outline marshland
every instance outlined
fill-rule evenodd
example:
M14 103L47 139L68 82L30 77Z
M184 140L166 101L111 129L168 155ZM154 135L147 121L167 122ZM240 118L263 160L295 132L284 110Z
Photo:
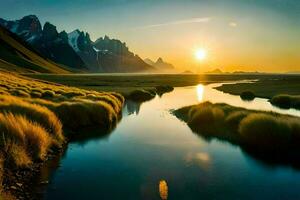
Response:
M266 99L256 99L250 102L244 101L238 96L223 93L213 88L223 85L219 83L206 85L200 84L193 86L177 87L171 92L142 103L129 100L124 104L122 120L110 134L102 138L96 138L70 143L68 148L58 163L45 166L47 173L39 176L36 182L50 181L45 191L44 199L67 198L83 198L87 193L92 198L117 198L135 199L160 198L158 191L158 184L163 180L168 184L168 197L176 199L215 198L223 198L224 192L236 190L236 185L240 185L238 191L227 193L224 198L234 198L238 194L248 199L264 196L266 198L281 196L285 194L297 198L299 194L290 187L290 181L294 181L295 186L299 184L294 177L298 176L299 158L294 155L298 150L296 143L290 143L292 137L297 137L300 112L296 110L283 110L274 106ZM195 123L199 125L198 130L187 124L176 117L176 110L199 103L196 108L203 108L203 122L196 118ZM258 140L248 132L260 124L258 132ZM262 187L266 192L262 194L253 193L252 190L257 190ZM247 117L243 123L242 138L239 127L243 117ZM270 134L263 135L270 126L275 128ZM212 107L216 116L220 123L215 121L211 111ZM70 184L77 178L84 182L76 184ZM269 187L270 182L275 183L274 187ZM207 128L213 132L205 132ZM88 164L93 159L93 165ZM204 103L209 100L213 103ZM118 187L118 193L114 192ZM202 114L202 109L198 112ZM272 174L276 172L276 177Z
M71 0L57 1L15 0L7 1L2 0L0 8L0 200L80 200L84 199L143 200L254 199L300 199L300 19L300 1L292 0L165 0L161 1L147 0Z
M207 198L218 197L224 183L217 181L212 187L201 181L218 180L215 176L228 177L226 167L231 168L235 165L235 170L230 172L228 176L233 177L234 183L241 185L240 191L243 196L253 198L258 197L245 188L258 189L250 182L256 180L267 189L268 178L280 185L281 190L273 191L273 196L288 194L294 197L299 195L287 185L298 175L299 161L299 143L300 125L299 121L300 111L293 109L284 109L272 105L269 99L255 97L250 100L223 92L218 89L230 85L256 84L261 81L286 79L284 75L147 75L130 74L126 75L66 75L64 79L58 75L21 75L2 71L1 76L1 107L2 157L2 178L4 195L9 196L15 194L20 197L24 188L15 184L29 184L19 179L30 177L30 194L26 197L49 199L64 198L81 199L88 194L93 198L160 198L156 191L158 182L165 180L169 186L168 190L170 198L185 198L187 188L195 184L215 192L207 193L196 187L191 189L188 198L200 197ZM28 170L34 172L32 176L25 175L18 177L12 176L12 170L21 174ZM234 186L229 177L224 179L229 190ZM271 175L275 169L280 175L275 177ZM113 91L117 88L115 84L122 85L117 93ZM233 198L236 193L228 193L227 198ZM73 184L75 178L82 181L77 184ZM126 85L113 82L121 82L125 80ZM116 187L120 193L113 193ZM260 179L263 174L267 179ZM181 183L187 186L181 188ZM271 197L269 192L265 197ZM300 77L292 76L295 80ZM140 190L141 184L144 189Z

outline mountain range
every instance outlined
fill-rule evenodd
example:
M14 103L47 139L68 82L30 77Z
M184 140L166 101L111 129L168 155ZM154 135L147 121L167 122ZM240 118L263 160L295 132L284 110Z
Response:
M29 15L17 20L5 20L0 18L1 31L18 42L26 48L46 61L54 64L62 69L62 71L69 71L100 72L157 72L158 68L145 62L137 55L130 51L126 44L116 39L111 39L107 36L101 37L95 41L92 41L89 34L77 29L69 33L64 31L58 32L56 26L48 22L47 22L42 26L37 16L33 15ZM9 48L11 52L15 51L13 45L6 42L6 50ZM12 61L2 55L0 55L3 61L2 62L10 63ZM17 53L14 56L21 60L25 58ZM3 42L0 44L0 48L4 49ZM26 57L26 61L33 61ZM2 34L0 39L3 39L4 35ZM0 54L5 54L1 51ZM36 71L41 72L41 70Z

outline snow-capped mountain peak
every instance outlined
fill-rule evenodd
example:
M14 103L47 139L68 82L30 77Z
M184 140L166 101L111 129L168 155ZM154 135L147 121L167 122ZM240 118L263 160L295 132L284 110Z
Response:
M73 31L68 34L68 41L70 46L77 52L79 52L80 51L78 47L78 38L80 34L80 31L77 29Z

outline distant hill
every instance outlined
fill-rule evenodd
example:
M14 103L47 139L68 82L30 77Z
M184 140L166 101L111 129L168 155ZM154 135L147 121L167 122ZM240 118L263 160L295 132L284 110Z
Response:
M186 70L181 73L183 74L193 74L193 72L189 70Z
M226 72L228 71L224 72L218 68L215 69L204 73L209 74L260 74L264 72L252 71L240 71Z
M288 71L290 72L285 72L288 74L300 74L300 71Z
M261 74L265 72L251 71L246 72L248 71L235 71L231 73L236 74Z
M12 33L0 25L0 68L12 71L23 72L30 72L53 73L68 73L69 70L60 65L57 64L45 58L37 52L16 35Z
M101 37L94 42L90 38L89 34L79 30L78 29L70 33L66 33L65 31L58 32L56 28L53 24L46 22L43 27L36 15L28 15L19 20L12 21L8 21L0 18L0 24L4 27L17 35L27 44L37 51L44 57L55 62L77 70L87 70L90 72L132 72L155 71L155 68L146 63L137 55L129 51L129 50L125 43L115 39L111 39L106 36L103 38Z
M166 62L160 57L159 57L156 62L155 62L148 58L144 59L144 62L154 67L161 72L174 72L175 70L174 66L171 64Z
M217 68L218 69L215 69L211 71L205 72L207 74L220 74L224 72L222 71L221 70Z

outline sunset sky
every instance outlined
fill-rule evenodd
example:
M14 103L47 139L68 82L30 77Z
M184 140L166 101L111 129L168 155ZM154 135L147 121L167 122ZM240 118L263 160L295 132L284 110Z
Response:
M300 71L300 0L169 0L74 0L70 1L52 0L25 0L1 0L0 17L7 19L17 19L29 14L36 14L42 22L49 21L57 26L59 31L64 30L69 32L77 28L89 32L93 40L105 35L122 40L127 43L131 51L143 58L148 58L156 60L159 56L172 63L181 70L188 70L203 72L218 68L224 71L260 71L273 72ZM201 60L196 59L195 53L198 48L205 49L207 55L205 59Z

